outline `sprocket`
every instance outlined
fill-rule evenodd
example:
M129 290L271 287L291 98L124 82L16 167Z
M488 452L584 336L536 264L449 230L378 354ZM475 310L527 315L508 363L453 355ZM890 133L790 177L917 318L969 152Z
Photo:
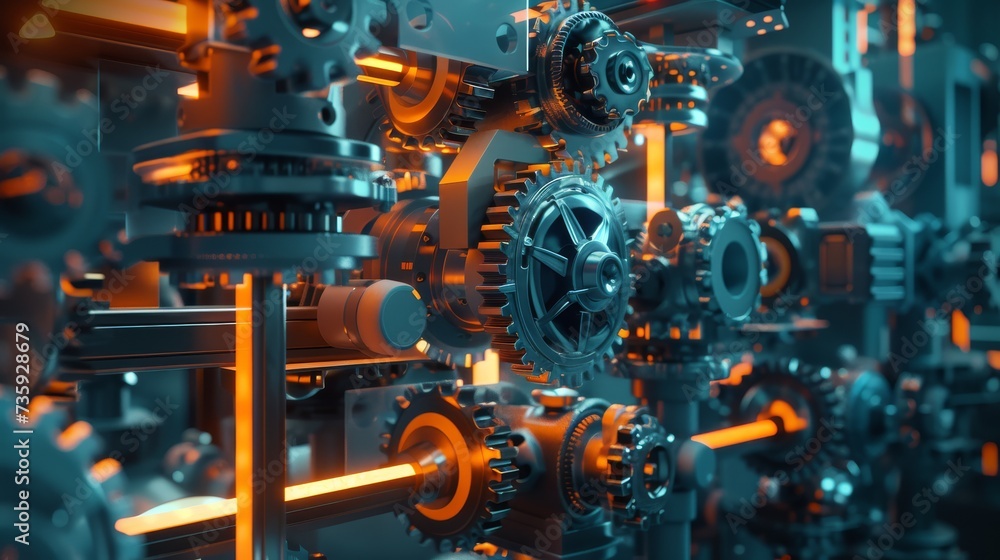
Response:
M539 14L529 22L529 51L537 62L530 75L511 81L509 96L499 95L495 106L513 102L513 114L505 107L486 119L485 126L505 128L534 135L540 144L557 158L567 162L578 160L596 169L616 160L619 152L626 149L633 118L649 99L652 68L641 48L629 50L627 46L637 46L635 39L620 30L608 16L592 9L585 0L559 0L540 4L532 13ZM611 96L611 84L619 84L628 94ZM629 55L612 57L610 45L622 52L638 51ZM605 64L601 57L601 51L610 59Z

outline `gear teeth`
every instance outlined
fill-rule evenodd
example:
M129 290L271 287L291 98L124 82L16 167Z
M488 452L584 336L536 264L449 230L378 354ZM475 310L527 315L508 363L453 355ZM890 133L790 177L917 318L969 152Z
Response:
M412 135L401 132L393 122L393 116L387 112L385 98L390 95L392 88L387 86L377 87L368 98L369 103L374 107L373 111L387 139L405 149L415 151L438 151L444 153L457 153L468 139L476 130L476 124L487 116L483 103L492 99L495 92L489 85L495 70L480 66L463 64L460 71L461 76L448 110L439 122L427 123L427 133Z
M308 38L301 33L306 24L293 20L281 3L270 0L226 0L222 5L225 18L224 34L228 40L247 46L253 50L252 71L260 77L285 83L291 91L318 91L335 82L357 75L360 71L354 61L355 56L374 53L381 44L371 32L372 25L384 25L388 18L387 2L383 0L350 0L352 19L347 25L348 32L338 40L332 41L320 37Z
M387 422L389 441L384 450L390 458L395 457L397 441L393 440L411 423L425 413L441 414L450 409L458 412L442 414L452 421L457 431L472 437L465 437L465 443L482 454L485 469L483 487L473 490L471 499L479 499L479 506L470 517L459 516L446 536L435 533L442 530L440 521L424 519L419 512L398 514L398 518L411 536L439 551L470 550L486 535L496 530L510 509L506 504L516 493L512 483L520 474L513 462L518 450L509 443L510 429L495 414L495 402L477 402L477 387L460 388L455 382L440 383L426 383L410 386L405 390L403 400L408 402L405 415L394 421ZM454 422L464 416L465 421Z
M494 197L494 207L487 211L487 223L482 227L483 240L478 247L485 258L478 271L483 277L483 284L476 288L485 301L479 312L486 318L483 329L492 336L494 348L502 361L512 364L512 370L532 381L546 383L557 381L562 385L576 387L593 378L596 372L603 370L606 358L613 356L611 346L621 340L616 331L611 334L606 348L594 350L594 361L587 363L579 363L569 367L546 358L521 337L522 321L516 320L518 312L512 301L519 295L513 275L517 272L506 264L523 257L520 253L529 245L529 240L519 238L524 227L519 220L522 215L520 208L537 200L545 201L537 192L567 176L588 177L592 170L577 160L559 165L554 164L543 170L527 170L518 173L516 178L506 182ZM620 202L612 197L612 188L598 177L581 192L598 198L607 204L609 214L624 230L626 223ZM627 242L622 252L628 256ZM632 295L631 284L625 294Z
M719 397L725 402L740 402L745 394L754 388L769 385L790 385L807 396L812 423L825 422L835 428L846 426L846 408L845 399L838 395L833 378L835 374L830 368L816 368L802 362L795 357L755 364L750 373L742 379L739 385L731 388L725 386ZM819 473L829 462L850 458L850 451L844 429L831 429L832 434L814 455L800 467L788 473L791 483L800 483ZM767 474L784 465L783 456L773 457L763 453L745 454L744 459L755 471ZM735 411L739 407L730 407Z

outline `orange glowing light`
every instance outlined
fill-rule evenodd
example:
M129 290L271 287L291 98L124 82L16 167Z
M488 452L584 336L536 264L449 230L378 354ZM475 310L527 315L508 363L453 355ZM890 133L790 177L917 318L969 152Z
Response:
M236 497L226 500L186 507L160 513L124 518L117 521L114 527L121 533L132 536L139 535L228 516L237 515L239 525L239 516ZM342 491L416 476L417 472L413 464L401 464L343 476L290 486L285 489L285 501L289 502Z
M776 119L769 122L762 131L758 139L758 148L762 157L768 164L776 166L782 166L786 164L788 160L788 142L794 135L794 129L791 123L783 119Z
M93 430L88 422L78 421L71 425L57 437L57 443L60 448L64 450L72 449L78 446L80 442L87 438L92 434Z
M177 90L178 95L186 98L195 99L199 99L199 90L197 82L191 82L193 83L183 86L179 87Z
M47 183L47 178L45 172L40 169L31 169L24 173L7 179L0 182L0 198L12 198L30 195L42 191L45 187Z
M983 151L981 157L981 176L983 184L987 187L993 187L997 185L998 181L998 171L1000 171L1000 160L998 160L997 145L997 140L989 139L984 141Z
M995 370L1000 370L1000 351L988 351L987 354L988 365Z
M253 486L255 475L253 471L252 450L254 444L252 423L255 413L252 400L253 369L252 310L252 275L244 274L243 283L236 287L236 299L235 336L236 340L235 365L235 464L236 498L218 503L195 506L198 515L211 515L206 519L236 513L236 556L242 558L253 558L254 546L252 538L252 506L255 494ZM172 519L183 519L182 509L162 515L175 514ZM231 500L231 505L225 505L227 513L219 513L220 504L228 504Z
M646 174L647 206L647 219L664 207L666 198L666 162L665 158L666 144L666 133L662 124L643 124L640 130L646 140L646 152L647 170Z
M955 310L952 314L952 332L951 334L952 342L964 352L968 352L971 348L970 329L970 324L968 318L959 310Z
M692 440L703 444L712 449L717 449L758 440L777 435L779 433L778 424L772 420L762 420L722 429L693 436Z
M484 359L472 365L472 381L474 385L482 385L499 383L500 379L499 364L499 356L492 348L485 351ZM471 360L471 354L468 359Z
M751 373L753 365L749 362L740 362L731 367L728 377L717 382L718 384L735 386L740 384L743 378Z
M64 2L59 5L59 11L131 25L145 27L178 34L187 34L187 16L185 4L158 0L76 0L72 2Z
M915 19L916 13L915 4L915 0L899 0L897 6L897 16L898 54L903 57L907 57L912 56L915 52L916 23Z
M121 463L114 459L110 458L106 458L99 461L92 466L90 470L91 474L98 483L102 484L121 471Z
M373 75L363 74L358 76L358 81L363 82L394 87L400 84L399 79L382 77L385 75L395 75L402 76L406 70L406 66L397 60L392 60L375 55L358 59L356 62L363 71L368 70L375 74L377 71L378 76Z
M868 35L868 14L875 9L875 6L868 4L858 10L856 18L856 24L857 28L856 37L857 49L860 54L867 54L869 44Z
M790 433L800 431L808 427L808 421L798 416L794 409L786 402L780 400L772 402L768 409L761 413L757 421L696 435L690 439L703 444L713 449L717 449L755 441L778 435L782 433ZM774 417L781 418L781 425L776 421Z
M981 451L981 456L982 471L985 476L997 476L1000 465L1000 451L996 442L987 442L983 444Z

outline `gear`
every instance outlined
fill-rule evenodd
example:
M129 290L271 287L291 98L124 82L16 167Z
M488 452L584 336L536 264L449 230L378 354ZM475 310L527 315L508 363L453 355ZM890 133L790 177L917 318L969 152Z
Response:
M847 435L848 418L843 391L838 388L835 372L827 367L817 368L803 364L796 358L755 364L751 372L735 387L721 386L720 398L728 402L733 414L733 423L741 423L756 420L759 415L766 414L772 404L777 401L782 401L793 407L800 418L808 418L808 428L798 433L799 443L814 440L822 443L815 450L813 445L803 446L804 450L795 462L787 461L788 445L776 450L751 453L745 456L747 463L763 475L771 476L780 471L786 472L793 483L803 482L836 460L846 460L851 456Z
M622 205L600 177L592 180L589 169L581 169L578 162L570 171L551 168L548 176L539 171L529 171L503 185L494 197L494 206L489 210L479 249L485 258L479 270L484 282L478 289L483 297L484 328L493 336L493 345L502 361L514 364L511 369L533 381L545 383L555 380L564 385L577 386L594 375L613 354L612 346L619 341L632 289L629 275L627 226Z
M119 532L113 527L116 521L131 514L130 502L125 493L125 483L120 463L110 458L94 463L100 444L90 425L84 422L76 422L68 427L65 411L57 408L52 400L41 396L32 398L28 415L31 419L29 424L14 424L12 412L4 413L3 428L8 435L17 430L32 430L27 434L14 433L11 445L16 448L20 441L28 441L30 448L30 488L26 485L19 488L30 491L30 536L31 556L37 558L129 560L142 557L139 540ZM17 453L6 453L3 462L4 471L12 473L19 470ZM8 387L0 391L0 402L7 411L15 411L15 402ZM12 524L6 524L2 531L6 546L15 546L14 537L20 534ZM16 502L3 504L6 511L15 511Z
M739 195L752 211L803 206L816 208L821 214L843 210L857 191L863 187L878 153L879 123L873 107L852 93L850 85L829 63L813 55L789 51L772 51L747 62L742 77L731 85L716 92L708 109L708 126L702 137L701 161L707 187L724 196Z
M459 390L452 382L440 384L427 383L409 387L404 396L396 398L396 420L389 423L388 432L382 436L388 442L382 447L391 460L396 460L413 446L430 442L446 457L450 492L432 502L418 504L408 512L400 513L400 520L422 543L431 542L439 551L470 550L485 536L499 528L499 523L509 510L507 503L514 495L513 483L519 472L512 462L517 450L509 444L510 429L494 416L494 403L474 403L474 387Z
M620 119L637 113L650 96L650 79L651 70L646 54L631 34L614 29L608 31L601 37L585 44L582 48L582 57L576 68L581 78L580 83L589 88L582 91L582 97L592 104L594 112L609 119Z
M226 15L225 36L230 40L249 46L254 51L250 69L255 75L284 82L291 91L320 91L333 83L358 75L359 70L354 61L355 56L373 53L381 46L371 31L372 27L384 25L388 18L388 6L385 0L228 0L223 4Z
M533 75L512 82L514 116L500 110L503 127L535 135L542 146L563 160L582 160L584 164L598 168L617 159L619 151L626 148L633 117L649 98L649 83L652 73L649 62L633 37L621 31L607 15L591 9L585 0L545 2L536 8L538 15L529 24L529 50L538 62Z
M757 222L747 217L739 205L714 207L704 204L696 204L677 211L669 208L660 211L650 219L647 233L639 237L633 247L634 272L636 276L637 305L641 306L638 321L644 323L651 318L667 321L678 326L696 324L705 316L719 318L728 323L744 323L760 303L760 289L767 281L765 263L767 252L759 238L760 228Z
M98 257L101 238L109 233L108 220L111 198L106 162L91 138L99 124L99 113L96 99L88 92L82 90L71 95L61 91L58 79L50 74L34 70L17 80L0 66L0 122L3 132L0 142L0 238L4 246L0 254L0 284L11 278L14 267L25 261L41 261L57 275L66 267L68 255L75 251L86 257Z
M484 118L483 102L493 98L494 90L488 86L495 70L438 57L432 57L426 70L430 78L422 79L416 75L395 87L379 86L368 97L368 102L376 106L374 113L387 141L409 150L438 151L444 153L456 153L475 130L476 123ZM416 74L425 70L417 53L410 52L410 72Z
M616 439L607 451L606 479L608 504L616 518L624 523L648 529L650 525L659 523L670 494L670 484L673 478L673 464L669 458L668 447L672 440L663 430L654 416L650 415L644 408L615 405L604 415L606 428L610 416L615 416L614 422L621 423L623 414L628 420L617 428Z

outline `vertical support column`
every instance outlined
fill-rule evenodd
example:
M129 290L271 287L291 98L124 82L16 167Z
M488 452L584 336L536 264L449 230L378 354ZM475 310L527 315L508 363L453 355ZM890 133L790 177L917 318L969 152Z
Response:
M659 421L666 431L682 442L696 433L698 425L698 403L707 396L707 383L702 384L699 380L693 378L685 380L659 381L637 380L633 382L633 392L650 410L655 412ZM691 525L697 515L696 491L692 488L674 487L665 510L666 515L661 524L652 526L642 537L641 546L646 557L667 560L685 560L690 557L691 545ZM692 387L697 387L697 394L689 393Z
M285 298L280 276L248 275L237 289L236 338L236 486L237 502L236 531L236 557L242 560L283 560L285 551L285 511L284 496L287 462L285 419Z

